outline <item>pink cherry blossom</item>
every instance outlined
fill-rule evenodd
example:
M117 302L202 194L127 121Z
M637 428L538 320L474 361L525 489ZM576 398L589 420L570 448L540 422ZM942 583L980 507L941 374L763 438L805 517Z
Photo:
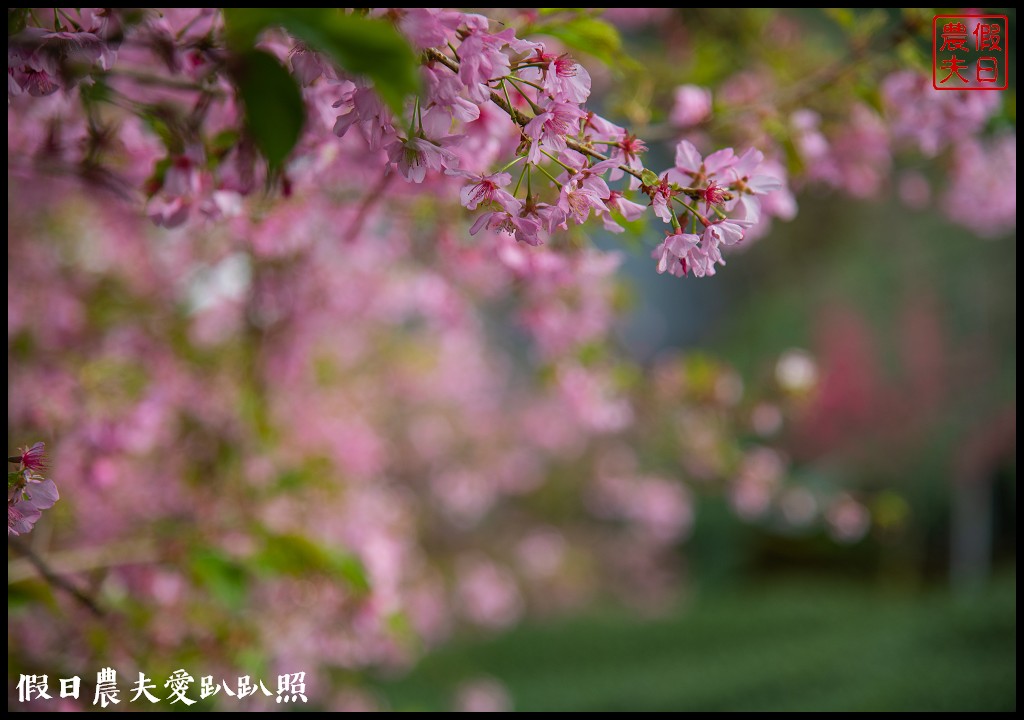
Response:
M923 73L906 70L892 73L883 80L881 87L886 113L891 119L891 131L895 140L912 143L926 156L932 157L948 146L953 146L964 137L976 134L1001 106L1001 98L999 92L934 92L932 80Z
M8 525L9 535L21 535L30 531L41 516L41 511L52 507L60 497L54 482L41 476L40 471L46 468L45 447L43 442L38 442L30 447L22 448L20 454L8 458L8 462L16 462L20 465L17 473L9 473L8 506Z
M481 111L479 105L461 96L462 86L457 77L445 68L425 66L421 70L427 86L432 106L446 110L450 118L469 123L478 119Z
M651 198L651 206L654 212L663 222L668 223L672 220L672 210L670 206L673 196L669 178L672 171L667 171L660 179L659 183L649 189L649 194Z
M506 210L488 212L480 215L468 232L473 236L485 228L505 233L514 236L518 241L535 246L543 244L540 234L542 227L541 221L536 218L511 214Z
M20 453L19 460L24 470L35 472L41 471L46 468L47 462L45 456L45 444L42 442L37 442L30 447L22 448Z
M674 104L669 115L670 122L682 128L687 128L699 124L710 117L712 108L712 95L709 89L693 85L684 85L676 88L674 95Z
M21 535L30 532L41 516L41 512L30 500L20 496L13 500L9 498L8 511L8 523L9 535Z
M392 118L377 94L369 87L360 87L347 83L340 86L342 93L341 97L334 106L346 110L338 116L334 129L334 134L342 138L353 124L358 125L370 149L375 150L383 147L394 134Z
M460 175L469 178L474 181L472 184L464 186L460 193L461 204L469 210L474 210L481 204L496 203L507 212L514 215L518 214L523 204L503 188L511 184L512 178L509 173L496 173L488 175L480 175L459 171L454 172Z
M646 206L626 199L623 194L617 191L611 191L605 202L608 207L616 211L623 216L626 220L631 222L639 219L646 210Z
M555 55L545 53L541 47L535 54L525 59L529 66L520 71L519 76L527 80L539 82L546 91L556 100L578 104L584 103L590 95L591 87L591 78L586 69L567 54Z
M585 223L592 209L598 212L607 212L608 208L604 205L604 198L610 196L610 191L600 178L593 178L591 183L578 175L562 186L557 206L567 217L571 217L579 224Z
M579 124L587 115L576 104L551 100L524 128L522 133L532 140L529 153L529 162L538 163L541 159L541 149L553 153L559 153L567 148L565 137L578 134L580 128Z
M423 49L434 47L443 47L449 38L454 35L454 30L461 19L461 14L450 11L442 11L435 8L403 8L394 10L399 14L398 25L402 31L418 48Z
M387 148L391 162L396 164L398 170L408 182L421 183L425 180L427 170L441 171L458 166L458 157L449 150L425 138L419 137L414 137L407 140L397 140Z
M510 62L508 56L501 50L513 35L510 29L494 35L481 31L473 31L463 40L459 47L460 59L459 77L466 88L471 100L479 103L489 100L491 89L489 83L508 75L510 71Z
M942 198L943 210L947 217L982 237L990 238L1012 233L1016 226L1016 134L1004 133L986 141L970 140L960 142L955 150L952 179Z
M613 210L629 222L637 221L643 214L647 206L628 200L619 191L611 191L608 197L604 199L604 204L608 209ZM611 233L623 233L624 228L612 219L611 213L599 213L605 229Z
M713 179L728 170L737 160L732 148L725 148L710 154L707 158L703 158L694 145L686 140L682 140L676 145L675 166L669 173L670 180L684 184Z
M463 683L457 688L454 703L456 710L460 712L507 712L511 710L513 705L511 698L506 688L499 682L493 678L487 677L480 677Z
M311 49L298 42L290 52L290 60L294 74L303 86L310 86L321 77L325 77L335 80L336 74L332 65L321 53Z
M700 240L699 235L678 232L666 237L652 253L652 258L657 260L657 272L661 274L668 272L678 277L684 277L691 268Z

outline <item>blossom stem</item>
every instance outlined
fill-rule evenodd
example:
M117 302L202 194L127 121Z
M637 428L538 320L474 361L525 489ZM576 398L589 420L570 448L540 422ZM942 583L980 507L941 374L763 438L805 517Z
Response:
M175 40L180 41L191 28L203 17L201 13L191 18L175 35Z
M76 31L82 31L82 27L71 17L64 10L60 8L55 9L74 27Z
M530 105L534 113L538 115L543 113L545 111L539 105L524 93L522 89L516 84L518 79L514 79L509 76L508 81ZM526 80L521 82L527 82ZM533 83L526 83L529 84Z
M509 170L513 166L517 163L524 159L527 156L518 156L503 167L499 172L505 172Z
M712 223L696 209L687 204L677 197L672 198L681 205L706 227Z
M511 102L506 101L496 90L491 90L491 96L492 102L509 115L514 122L521 126L525 126L531 119L512 106ZM609 157L595 150L587 144L578 141L571 138L566 138L566 143L569 148L588 156L598 161L607 161ZM428 58L444 65L453 72L458 73L459 63L434 49L429 49L425 52ZM638 171L624 164L619 164L618 168L624 172L642 181L642 171ZM689 188L683 191L691 190L695 193L700 194L695 190Z
M162 77L124 67L108 70L107 75L118 75L135 81L142 84L157 85L173 89L202 91L217 96L222 96L223 92L216 89L207 87L195 82Z
M524 165L516 184L516 185L512 195L517 196L523 179L524 175L526 175L529 167L530 167L529 163Z
M544 88L536 83L522 78L517 77L513 78L509 76L510 81L519 82L538 90L544 92Z
M386 189L394 177L395 173L391 172L386 168L381 178L376 185L372 188L359 208L357 214L347 232L345 240L350 243L355 241L358 237L361 230L375 204L380 201L384 197Z
M682 232L681 224L674 209L670 207L671 219L671 224L673 229L677 234Z
M577 173L575 169L567 165L556 157L551 154L545 150L541 150L541 153L559 165L564 169L573 174Z
M500 81L500 85L505 97L507 103L509 108L513 107L504 78Z
M562 188L562 184L554 177L543 167L537 164L537 169L541 171L544 175L548 177L551 182L553 183L560 189Z
M422 137L423 134L422 117L420 99L417 95L414 100L414 117L413 122L418 124L419 135ZM409 137L413 137L413 128L410 127Z

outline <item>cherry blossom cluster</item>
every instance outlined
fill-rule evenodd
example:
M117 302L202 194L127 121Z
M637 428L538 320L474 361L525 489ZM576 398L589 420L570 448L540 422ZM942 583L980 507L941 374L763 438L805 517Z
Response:
M592 80L586 69L567 54L554 51L541 42L517 38L511 27L494 34L486 17L477 15L414 9L400 12L399 24L416 47L425 50L425 96L415 102L407 133L368 89L349 84L336 106L342 110L333 130L340 136L357 124L371 149L383 149L392 165L410 182L422 182L428 170L467 179L459 195L464 208L481 212L470 230L472 235L485 228L513 235L518 241L535 246L560 229L598 219L609 233L623 232L619 221L636 221L649 206L673 231L656 253L659 272L671 271L674 275L714 275L714 265L723 263L720 246L737 244L760 219L759 196L782 187L782 180L770 175L762 154L752 149L738 157L730 148L713 154L707 168L691 143L679 144L676 167L658 176L643 166L646 144L622 127L590 111L584 105L590 94ZM510 148L516 142L515 157L496 173L489 165L506 157L468 156L462 149L465 137L479 132L482 114L493 114L495 106L510 117L514 125L503 141ZM699 225L703 239L690 245L680 239L684 222ZM639 192L646 204L629 198ZM608 183L625 182L618 190ZM674 252L675 263L666 260Z
M723 262L721 247L737 244L760 222L759 196L783 186L785 176L753 148L737 156L730 148L710 154L706 168L692 145L680 146L676 167L659 175L644 167L645 143L624 128L587 109L592 80L586 68L552 43L518 37L514 27L500 27L484 15L424 8L374 10L369 15L393 22L422 57L422 94L409 99L401 116L394 115L368 79L344 73L325 56L281 33L266 33L262 45L286 62L303 88L310 122L279 183L286 194L330 179L332 144L356 131L365 144L365 163L454 199L477 215L468 232L499 231L535 247L556 233L594 221L611 233L623 232L621 223L639 220L648 206L672 229L656 253L660 273L709 275ZM240 116L220 42L225 29L218 12L175 9L126 21L116 10L58 10L38 28L34 13L9 44L9 99L61 95L65 100L36 110L51 127L49 155L126 192L146 195L146 212L156 224L170 228L204 219L228 218L258 209L244 199L255 197L267 178L252 146L239 132ZM97 108L96 94L135 115L120 118L119 143L113 143ZM86 117L70 106L80 94ZM73 156L84 145L85 157Z
M45 447L44 443L38 442L30 447L22 448L19 454L8 458L8 464L18 464L17 470L8 472L8 525L9 535L21 535L30 531L41 516L41 511L51 508L59 498L59 494L53 481L44 477L41 472L46 468Z
M876 105L856 100L841 114L825 111L808 103L785 112L786 136L801 168L793 183L798 187L820 186L833 189L858 199L878 199L890 193L917 210L932 204L948 218L984 238L1004 235L1015 227L1015 152L1015 134L1005 129L991 132L1003 104L1002 92L935 92L930 78L920 71L903 69L890 72L880 80ZM741 73L727 81L720 93L719 111L727 116L736 107L755 107L767 113L781 89L762 77ZM670 120L681 128L708 121L710 99L697 87L682 86L677 92ZM795 213L795 204L786 186L761 197L763 221L746 234L747 241L756 238L766 227L769 216L790 219ZM772 159L785 156L777 138L766 137L754 114L746 131ZM787 177L781 165L769 163L775 177Z
M795 164L799 169L791 183L798 188L817 186L833 189L858 199L879 199L889 192L917 210L925 209L935 198L937 209L948 218L984 238L1004 235L1015 227L1015 152L1015 135L1005 129L992 131L1004 103L1001 92L943 92L934 90L931 78L917 70L897 69L881 77L875 104L849 99L851 88L841 85L834 89L848 107L841 113L825 110L836 102L823 87L817 105L812 98L791 107L780 106L777 100L788 92L767 74L746 70L727 79L713 96L710 88L687 84L676 87L667 120L674 133L697 137L724 118L734 132L736 126L768 157L760 171L783 181L776 189L758 193L761 209L760 223L747 229L743 240L754 241L768 230L772 217L788 220L796 215L796 202L789 188L788 172L778 159L790 156L790 171ZM775 115L786 125L784 134L765 132L763 118ZM682 251L686 244L676 239L672 245ZM922 158L939 171L924 167ZM656 255L663 256L666 248L660 246Z
M684 277L689 271L698 277L715 275L715 265L725 265L721 249L737 244L743 240L746 229L756 224L761 218L761 205L759 197L783 188L783 183L778 177L765 173L763 153L752 149L737 157L731 148L715 152L704 159L690 141L683 140L677 145L675 167L663 174L652 196L652 202L656 215L673 224L673 230L651 255L658 261L657 270ZM692 216L690 232L685 232L670 204L683 191L696 196L697 207L682 203Z
M95 563L97 604L148 611L128 647L109 648L106 662L129 663L133 657L165 657L225 625L273 660L276 670L307 666L318 702L332 703L330 669L405 664L464 625L488 629L506 628L528 613L572 609L609 585L611 553L651 553L648 569L681 540L692 512L689 492L669 487L684 480L667 468L654 484L630 470L616 471L620 492L604 497L594 514L579 505L549 508L546 496L597 494L590 449L627 430L638 415L618 358L593 353L607 346L615 314L617 254L529 246L504 233L482 231L470 242L461 233L466 224L428 213L395 172L390 190L417 213L337 201L380 179L376 167L337 178L326 192L300 192L260 215L167 233L123 206L74 191L77 183L32 177L12 188L9 340L28 354L11 356L11 387L39 390L12 394L8 422L25 432L43 429L61 439L53 452L56 474L74 483L61 488L69 522L51 523L53 549L83 548ZM41 665L70 676L89 651L65 623L47 623L48 605L33 604L12 621L11 631ZM234 663L227 647L208 655L213 676L228 676ZM42 661L58 648L69 657L66 668ZM364 158L362 142L345 141L341 152ZM671 573L658 572L660 598L671 592ZM643 501L627 491L636 483Z

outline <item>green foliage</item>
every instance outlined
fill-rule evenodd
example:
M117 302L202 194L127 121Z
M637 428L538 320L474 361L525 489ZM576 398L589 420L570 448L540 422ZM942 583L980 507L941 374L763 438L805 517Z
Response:
M267 160L272 171L280 168L296 144L305 122L305 107L298 85L288 71L269 53L259 50L249 50L237 56L233 69L233 76L245 109L245 125L250 136Z
M402 36L387 21L346 14L336 9L318 8L224 8L228 45L237 52L244 52L251 48L260 33L268 27L281 27L311 47L327 54L345 70L371 79L378 93L397 114L401 111L405 97L416 92L419 87L416 55Z
M544 34L558 39L571 49L585 53L611 67L622 69L624 64L636 64L622 52L622 42L618 30L608 22L585 14L581 14L571 18L556 17L527 29L529 33ZM542 11L542 15L550 15L554 12L546 13Z
M25 28L29 10L28 8L8 8L8 33L9 37L16 34Z
M462 642L432 655L406 677L381 682L380 690L395 711L447 709L460 682L487 674L506 684L516 711L686 711L1013 710L1015 705L1015 585L1013 576L1001 579L988 593L970 602L959 602L940 591L910 595L875 591L847 582L777 582L699 598L696 603L654 620L613 612L587 615L523 627L501 637Z
M101 76L95 79L91 84L87 83L79 84L78 89L81 97L84 103L89 104L93 104L103 102L111 102L114 95L105 78Z
M249 576L244 566L216 549L200 549L191 556L190 568L198 583L210 591L214 598L231 610L238 610L243 606L248 594Z
M189 567L198 584L206 589L220 603L231 611L241 610L245 605L251 584L260 577L277 576L302 577L318 575L342 582L355 594L367 593L370 588L365 569L359 559L347 552L324 547L301 535L295 534L280 535L267 533L260 549L250 558L243 560L232 557L215 548L204 548L194 551L190 557Z
M359 559L348 553L323 547L303 536L295 534L277 535L267 534L263 547L254 559L255 567L266 573L300 576L315 573L342 580L354 591L361 593L367 592L370 588L365 569Z

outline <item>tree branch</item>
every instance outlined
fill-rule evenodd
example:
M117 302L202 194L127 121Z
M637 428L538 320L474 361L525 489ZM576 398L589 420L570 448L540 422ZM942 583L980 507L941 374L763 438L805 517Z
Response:
M32 564L47 583L67 593L97 617L103 617L106 613L94 600L73 584L53 571L44 559L32 549L30 545L22 538L9 535L9 546L24 557Z

